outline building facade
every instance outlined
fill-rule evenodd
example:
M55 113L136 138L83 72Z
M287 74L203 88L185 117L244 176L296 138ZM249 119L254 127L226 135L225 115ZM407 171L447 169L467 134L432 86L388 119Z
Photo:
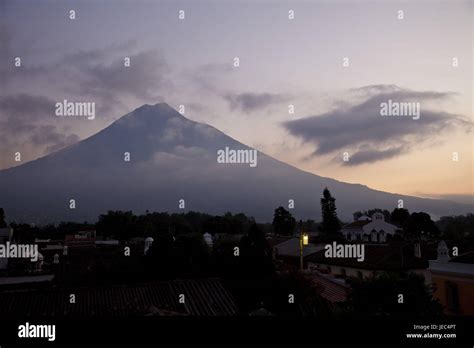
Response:
M355 221L342 227L341 232L348 241L355 241L371 243L385 243L391 239L400 229L396 226L385 221L384 214L377 212L372 215L372 218L365 216L360 217L357 221Z
M434 291L433 297L438 300L444 307L445 313L449 315L474 315L474 251L469 252L456 257L451 258L449 254L449 250L445 242L441 241L438 246L438 256L436 260L429 260L429 267Z

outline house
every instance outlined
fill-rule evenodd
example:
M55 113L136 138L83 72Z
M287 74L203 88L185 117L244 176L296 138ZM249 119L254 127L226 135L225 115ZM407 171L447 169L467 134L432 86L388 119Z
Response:
M87 230L85 231L80 231L74 234L67 234L65 238L65 245L68 247L95 247L96 237L96 231L94 230Z
M358 241L372 243L387 243L396 233L400 231L400 228L392 224L386 222L383 213L377 212L372 215L372 219L366 216L362 216L357 220L342 227L341 232L348 241Z
M284 264L298 266L300 261L300 237L285 237L283 238L277 237L272 239L267 239L272 249L272 254L274 259L282 261ZM307 245L303 246L303 258L323 249L323 245L318 245L310 243Z
M429 268L434 289L433 297L439 300L444 307L446 314L455 315L474 315L474 251L470 251L462 254L456 257L450 257L449 250L445 242L441 241L438 246L437 255L437 260L429 260Z
M360 279L367 278L382 272L391 271L401 271L412 272L423 275L428 284L430 281L430 274L428 270L428 257L433 256L433 250L426 244L421 245L402 242L403 243L380 244L365 244L365 250L364 261L360 262L355 258L327 258L324 250L319 251L305 258L309 270L324 273L343 278L348 277L356 277Z

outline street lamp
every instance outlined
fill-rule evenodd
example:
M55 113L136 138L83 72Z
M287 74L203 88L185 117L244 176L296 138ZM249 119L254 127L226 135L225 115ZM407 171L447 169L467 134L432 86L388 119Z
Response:
M309 239L308 234L303 232L302 223L301 219L300 221L300 239L299 237L300 245L300 270L303 271L303 246L307 246L309 243Z
M303 245L306 246L309 244L309 240L308 240L309 238L307 233L303 233Z

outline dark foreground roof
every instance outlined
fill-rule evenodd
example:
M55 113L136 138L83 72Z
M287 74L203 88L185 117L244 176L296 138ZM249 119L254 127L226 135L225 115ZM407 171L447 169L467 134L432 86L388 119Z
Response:
M349 295L351 288L342 280L337 280L329 275L325 275L316 271L311 274L306 276L318 290L321 296L332 304L344 302L348 300Z
M450 262L461 263L474 264L474 251L469 251L471 252L468 252L458 256L451 259Z
M371 270L389 271L417 269L426 269L429 265L428 260L433 258L431 250L422 244L421 250L422 258L415 257L414 246L408 243L406 244L381 245L375 244L365 244L365 260L359 263L356 258L325 258L325 249L305 257L305 261L315 263Z
M233 298L218 279L199 279L197 280L183 280L114 286L106 286L87 288L57 288L42 290L20 290L0 292L0 319L21 318L64 317L73 318L96 317L123 317L153 315L223 316L234 315L238 311ZM69 304L70 294L75 294L76 304ZM185 294L185 304L179 304L179 294Z

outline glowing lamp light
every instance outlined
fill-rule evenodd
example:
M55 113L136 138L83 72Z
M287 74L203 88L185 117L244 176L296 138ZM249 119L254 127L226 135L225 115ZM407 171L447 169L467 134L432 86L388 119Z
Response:
M305 246L309 244L309 239L308 234L304 233L303 236L303 245L305 245Z

